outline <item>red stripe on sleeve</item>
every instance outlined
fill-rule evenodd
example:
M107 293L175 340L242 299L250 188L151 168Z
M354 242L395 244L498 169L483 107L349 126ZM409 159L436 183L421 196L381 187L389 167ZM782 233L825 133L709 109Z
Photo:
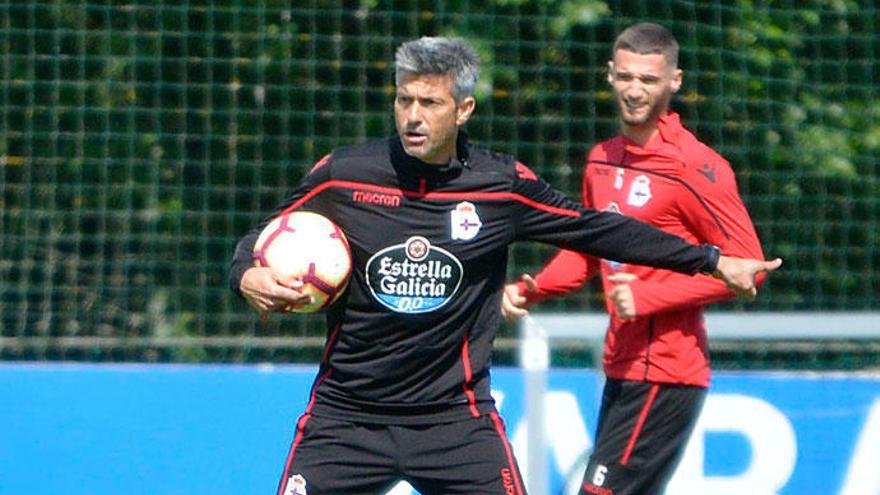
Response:
M517 161L515 165L518 177L522 179L529 180L537 180L537 175L532 171L525 165L518 161Z
M309 173L311 173L323 166L329 163L330 155L331 154L327 154L318 161L312 168Z

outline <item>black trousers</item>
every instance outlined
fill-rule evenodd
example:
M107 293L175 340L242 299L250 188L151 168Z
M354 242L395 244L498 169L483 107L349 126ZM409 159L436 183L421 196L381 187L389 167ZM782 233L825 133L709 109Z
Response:
M608 379L604 388L595 445L586 469L580 491L580 495L649 495L662 493L683 453L707 395L707 389L702 387L616 380Z
M500 417L495 413L454 422L428 425L390 425L355 422L306 415L299 419L296 433L278 490L278 495L308 495L377 494L383 493L404 479L423 495L525 495L524 485Z

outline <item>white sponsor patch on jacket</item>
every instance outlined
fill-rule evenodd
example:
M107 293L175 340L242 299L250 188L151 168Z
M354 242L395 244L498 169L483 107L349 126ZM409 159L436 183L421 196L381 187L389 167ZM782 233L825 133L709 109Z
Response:
M463 277L463 269L460 261L453 255L447 251L431 244L428 239L420 236L412 236L404 243L387 247L379 251L368 260L365 268L367 283L374 298L384 306L396 312L413 314L431 312L445 305L455 295Z

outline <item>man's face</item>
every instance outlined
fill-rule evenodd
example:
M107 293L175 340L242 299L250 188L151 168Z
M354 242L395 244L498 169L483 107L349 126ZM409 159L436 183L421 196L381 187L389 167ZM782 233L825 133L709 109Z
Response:
M612 85L619 107L620 115L624 125L632 127L654 126L658 118L666 112L672 94L679 90L681 83L682 71L667 64L666 57L661 54L650 54L642 55L626 50L617 50L609 64L608 82Z
M419 75L403 73L398 85L394 105L395 117L397 130L406 153L427 163L446 165L455 155L458 129L467 121L473 110L475 102L473 97L464 98L460 104L456 103L452 93L453 80L451 75L439 75L433 74Z

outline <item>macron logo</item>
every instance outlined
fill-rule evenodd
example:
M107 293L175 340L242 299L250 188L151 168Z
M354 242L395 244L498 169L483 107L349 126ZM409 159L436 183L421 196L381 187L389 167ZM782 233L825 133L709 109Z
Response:
M515 495L516 491L512 476L511 470L507 468L502 468L500 472L501 473L503 485L504 485L505 495Z
M398 195L361 191L352 191L352 200L356 202L372 204L390 207L396 207L400 206L401 199Z
M716 183L716 175L715 166L707 164L703 164L701 168L696 170L701 174L708 180L712 183Z

